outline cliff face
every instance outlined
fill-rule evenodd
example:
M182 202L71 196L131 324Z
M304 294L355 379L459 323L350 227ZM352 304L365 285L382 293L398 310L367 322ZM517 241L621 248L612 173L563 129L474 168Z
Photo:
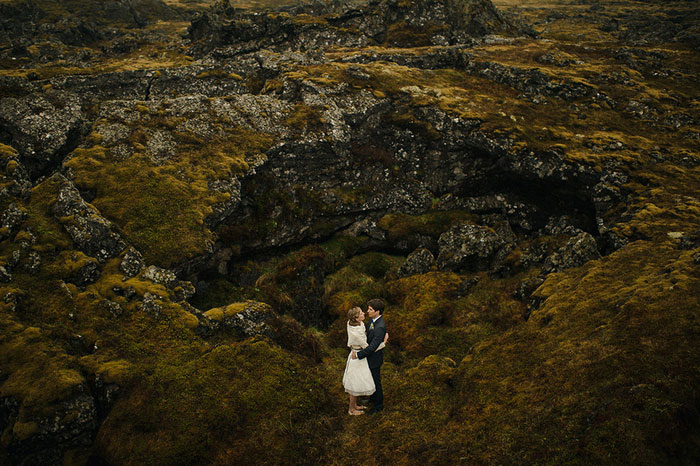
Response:
M254 12L219 2L183 23L175 21L188 10L155 2L112 2L86 15L75 2L62 2L58 13L40 2L4 4L0 115L0 298L0 424L4 463L204 464L316 462L452 463L573 462L610 464L683 461L696 455L697 414L699 264L700 260L698 57L694 44L693 10L687 2L666 6L648 2L508 8L505 15L486 0L455 2L322 2ZM384 375L389 408L379 421L342 418L345 311L374 297L386 299L390 338ZM48 25L46 17L67 11L89 39L62 40L66 25ZM365 447L360 432L384 437L384 447ZM669 19L662 31L645 27L656 17ZM129 13L106 25L110 7Z

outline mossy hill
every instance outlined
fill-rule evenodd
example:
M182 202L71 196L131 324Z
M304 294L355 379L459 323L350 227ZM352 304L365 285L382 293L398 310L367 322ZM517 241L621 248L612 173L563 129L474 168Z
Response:
M700 107L700 29L694 2L519 0L293 2L5 0L0 7L0 465L461 464L691 465L700 457ZM346 310L377 296L385 300L389 341L382 371L387 409L379 416L348 416L341 380L346 358Z

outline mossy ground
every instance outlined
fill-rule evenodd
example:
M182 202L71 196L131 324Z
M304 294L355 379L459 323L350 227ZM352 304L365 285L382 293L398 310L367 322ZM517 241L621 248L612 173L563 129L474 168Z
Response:
M272 136L233 124L214 114L213 103L207 103L212 114L213 128L208 128L214 133L205 140L186 128L186 118L168 113L165 109L138 105L132 110L128 122L117 118L103 120L96 125L89 139L90 147L76 149L64 165L74 173L74 181L80 188L91 190L97 194L93 204L109 219L116 223L127 239L143 251L147 262L167 266L204 253L214 238L207 224L207 219L213 212L214 205L227 201L231 194L210 189L210 184L218 180L228 180L246 173L250 164L265 156L264 152L273 142ZM112 145L103 146L102 128L108 129L113 124L123 125L128 135L126 141L120 139ZM172 142L166 141L161 148L149 149L164 133L172 136ZM130 155L125 160L116 153L119 144L126 144Z
M11 283L0 286L0 396L17 398L22 406L11 428L2 433L2 444L31 437L38 429L37 420L96 375L123 388L98 434L93 452L113 464L456 464L689 464L700 455L697 386L700 380L699 249L684 250L670 232L692 233L700 228L700 173L695 125L675 127L663 118L680 113L698 115L698 53L669 43L646 48L668 54L663 64L674 72L662 77L644 64L634 69L616 59L617 39L593 24L566 16L537 26L548 41L521 39L508 44L485 44L472 51L476 59L524 69L537 68L552 80L587 84L618 102L617 108L582 98L568 102L545 95L537 105L510 86L459 70L421 70L389 63L313 65L287 77L331 86L343 82L401 102L406 109L435 104L452 116L482 120L482 130L511 138L515 147L530 149L558 148L564 157L600 166L615 163L631 174L625 187L631 200L614 231L631 242L611 255L549 277L536 293L542 304L524 321L525 305L511 297L519 282L538 271L526 270L506 279L438 272L398 279L393 275L403 258L375 252L361 254L357 240L341 236L257 265L263 278L250 288L219 282L217 295L199 299L206 310L250 298L264 300L289 313L304 294L313 295L331 317L328 329L306 331L321 342L317 359L266 338L238 340L225 335L207 341L194 333L192 319L168 289L137 277L124 280L116 258L103 265L97 282L78 288L69 276L89 259L77 252L50 209L58 187L45 180L18 204L29 213L16 235L0 243L0 262L7 264L16 250L22 253ZM94 137L67 162L79 186L95 192L94 206L116 223L126 239L142 248L148 261L165 265L200 253L210 235L203 222L218 198L204 192L213 172L243 172L247 158L263 153L272 140L236 127L225 135L231 146L205 145L196 136L184 134L177 140L179 158L159 165L144 154L145 132L155 129L174 130L179 121L145 104L134 111L143 115L130 129L133 156L121 161L100 140L99 123ZM344 326L346 309L375 297L384 298L390 339L383 372L387 410L378 417L347 417L341 379L346 357ZM417 232L435 238L455 222L471 219L460 212L432 212L424 216L388 215L379 224L395 240ZM521 1L521 14L537 23L553 7L575 13L589 6L557 3L534 6ZM315 130L317 109L297 106L287 122L301 132ZM658 116L637 118L625 109L631 100L643 102ZM42 264L35 276L25 268L28 252L40 253ZM157 315L140 307L144 293L156 294ZM573 62L565 67L541 61L548 53ZM347 72L350 66L359 67L372 78L358 81ZM468 294L459 292L463 280L479 278ZM123 312L117 317L105 305L105 299L121 305ZM631 2L613 4L652 10L659 6ZM431 130L417 121L403 121L428 136ZM15 150L0 144L2 158L15 157ZM358 50L336 50L332 56L340 60ZM178 201L164 207L153 200L164 198ZM133 299L122 295L128 286L137 292ZM300 329L285 315L289 329ZM420 54L430 49L404 50Z

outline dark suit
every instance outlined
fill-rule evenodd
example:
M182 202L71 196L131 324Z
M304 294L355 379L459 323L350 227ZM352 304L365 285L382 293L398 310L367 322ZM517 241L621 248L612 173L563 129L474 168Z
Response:
M368 346L357 353L357 359L367 358L369 367L375 384L376 389L375 393L370 396L370 401L373 405L372 411L379 411L383 409L383 395L380 370L383 362L383 350L376 351L377 347L383 342L386 334L386 328L384 320L381 315L372 325L371 321L365 324L365 328L367 336Z

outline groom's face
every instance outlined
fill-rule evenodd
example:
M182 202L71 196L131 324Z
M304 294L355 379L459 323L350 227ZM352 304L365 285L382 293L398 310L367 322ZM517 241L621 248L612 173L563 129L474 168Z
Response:
M379 316L379 312L375 310L370 306L368 306L367 315L372 319L373 319Z

